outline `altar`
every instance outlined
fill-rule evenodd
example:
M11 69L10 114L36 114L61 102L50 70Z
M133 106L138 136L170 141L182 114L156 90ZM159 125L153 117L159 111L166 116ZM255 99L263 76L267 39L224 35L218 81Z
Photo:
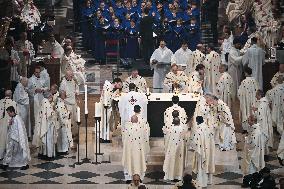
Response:
M164 137L163 133L162 128L164 125L164 113L167 108L173 105L172 100L173 93L151 93L148 97L147 115L147 119L150 127L150 136L153 137ZM200 97L192 93L181 93L183 94L178 94L180 102L179 101L179 106L183 107L187 113L188 119L191 119L193 115L195 110L196 104Z

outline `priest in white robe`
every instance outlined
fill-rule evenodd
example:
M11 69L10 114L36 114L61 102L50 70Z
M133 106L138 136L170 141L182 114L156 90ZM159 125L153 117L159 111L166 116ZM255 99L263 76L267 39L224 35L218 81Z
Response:
M49 37L49 40L44 44L42 52L43 53L51 54L51 56L55 58L59 58L61 59L63 55L64 51L64 50L60 44L56 41L54 36L52 33Z
M238 88L241 82L242 72L243 68L242 63L242 57L239 50L241 46L241 45L238 39L234 39L233 46L230 51L228 59L228 72L231 76L234 82L233 89L232 94L233 92L233 97L236 97L237 91Z
M28 139L26 132L26 129L23 121L20 116L16 114L15 107L11 106L6 109L6 110L9 116L10 116L9 123L9 127L7 135L7 146L5 154L3 160L3 164L6 168L6 166L11 167L21 167L22 170L29 168L28 163L31 159L29 146Z
M130 121L131 118L134 114L134 107L135 105L139 105L141 108L141 114L144 119L147 120L147 107L148 101L146 95L143 93L136 92L136 87L134 83L130 83L129 86L129 92L121 96L118 103L118 106L121 119L121 125L123 129L125 123Z
M210 126L205 123L202 116L197 116L196 119L196 126L195 131L191 134L190 141L190 148L194 150L192 162L192 169L193 173L197 174L196 182L197 186L201 187L207 187L207 185L212 183L212 177L215 172L215 148L214 133L214 129Z
M188 47L188 46L187 42L183 42L181 48L176 51L171 58L171 64L175 64L184 69L183 70L185 70L185 68L186 68L189 61L190 59L191 61L192 56L192 52Z
M128 91L129 93L129 85L130 83L134 83L136 85L137 91L138 92L142 93L146 93L147 89L147 83L145 79L144 77L143 79L143 77L139 75L138 70L137 68L133 68L131 72L131 75L124 81L123 86L123 92L127 93Z
M186 74L189 76L190 73L194 72L195 69L198 64L203 64L203 62L205 59L205 54L203 53L204 49L204 46L202 44L198 44L195 51L193 51L191 56L188 62L187 63L187 67Z
M50 91L52 93L53 97L53 103L56 102L57 102L57 98L59 97L58 86L57 84L53 84L52 86L51 84Z
M7 134L9 122L10 118L6 110L8 107L13 106L16 111L17 114L17 104L16 102L12 100L12 91L10 90L6 90L5 93L5 98L0 100L0 126L1 124L0 131L0 159L2 159L6 149Z
M67 71L72 71L74 75L75 79L78 83L80 86L80 84L84 84L86 79L85 76L85 68L84 66L86 61L79 56L75 54L72 50L72 46L66 46L65 49L61 62L61 77L64 77Z
M263 168L265 167L265 163L264 159L265 151L267 140L267 138L263 132L262 127L257 123L255 117L250 115L249 120L249 131L248 136L245 137L245 142L243 154L242 165L242 169L243 175L247 175L252 174L259 171Z
M159 48L156 49L153 53L150 59L150 63L151 69L154 69L153 82L153 92L159 93L162 92L163 88L163 82L167 73L169 72L170 68L171 61L171 57L173 54L171 50L166 47L166 45L165 41L162 40L161 39Z
M49 89L50 87L50 78L49 73L48 73L46 68L45 67L45 63L42 61L37 64L39 65L41 70L40 74L40 78L44 81L44 86L48 87Z
M221 59L220 55L216 52L212 46L208 46L207 49L208 53L203 63L203 64L205 67L205 81L204 85L207 91L212 93L216 94L216 85L220 77L219 68L219 67L221 63Z
M124 168L125 180L132 180L132 176L137 173L141 178L143 180L145 175L146 169L146 157L144 139L145 134L143 126L144 127L143 123L139 123L138 121L138 117L134 114L131 118L130 122L127 122L124 128L122 133L123 137L123 145L122 164Z
M67 71L65 76L62 80L60 84L59 91L64 91L66 92L66 96L65 103L67 107L67 108L71 115L70 116L72 125L75 126L76 124L77 116L76 111L77 113L77 99L79 95L79 87L77 83L74 79L74 76L72 72L71 71Z
M26 128L27 135L30 139L32 136L31 124L30 117L30 103L27 89L28 83L28 79L24 77L22 77L15 90L13 96L13 100L17 103L18 109L18 114L23 120L24 124Z
M39 113L38 119L36 123L34 132L32 144L36 147L39 148L39 157L50 159L50 158L54 158L56 155L57 130L57 118L56 113L54 109L51 104L52 100L52 96L50 92L45 92L44 95L45 98L42 100L40 108Z
M268 91L267 90L266 96L270 103L271 103L271 107L272 111L271 110L273 124L276 125L278 133L281 134L283 131L283 126L284 118L283 114L284 110L284 102L283 104L284 98L284 78L283 76L279 76L277 82L278 80L278 84L272 89Z
M72 146L73 148L73 141L71 127L71 113L69 112L65 103L66 96L66 92L64 91L60 91L60 94L58 99L57 100L55 108L57 114L59 125L57 140L57 152L62 153L68 153L69 150Z
M100 138L101 138L104 140L110 140L110 131L111 127L116 127L111 124L111 115L113 110L112 105L113 107L113 100L120 97L120 91L122 88L122 80L119 78L115 78L112 83L107 80L105 81L101 95L100 100L100 101L102 112L101 134Z
M164 92L167 93L173 93L177 91L180 92L184 92L186 91L188 78L184 72L185 71L178 70L178 66L176 64L172 64L171 66L171 70L166 76L164 82Z
M20 61L20 69L19 74L22 76L27 77L27 67L31 62L31 61L35 54L35 51L33 45L27 38L27 34L26 32L22 32L20 35L20 39L17 41L15 43L16 51L17 49L19 55Z
M234 38L232 32L231 35L228 33L224 33L224 39L220 48L221 52L221 60L222 64L226 64L227 66L228 62L228 56L233 45L233 40Z
M179 117L174 117L176 118L173 118L172 126L166 131L166 135L168 136L168 143L166 147L165 148L165 158L163 166L163 170L165 174L164 179L165 180L182 180L185 165L186 149L186 139L185 135L187 131L188 130L187 125L181 123Z
M217 113L219 121L219 140L220 140L219 144L219 148L224 151L232 150L235 149L236 143L237 143L235 133L235 128L231 112L229 107L223 101L219 99L217 102Z
M190 73L188 82L187 91L189 93L198 93L202 94L204 93L204 89L205 71L205 66L202 64L198 64L195 69L196 70L191 73Z
M187 116L185 109L178 105L179 101L179 97L174 95L172 98L172 101L173 105L171 107L167 108L165 112L164 113L164 123L166 128L168 126L166 125L171 125L173 120L172 114L175 110L179 112L179 116L181 124L186 124L187 122L188 117Z
M284 77L284 64L279 64L279 70L273 77L270 83L273 89L278 83L278 81L277 81L279 76L280 76Z
M243 130L246 131L248 130L248 120L249 116L253 113L252 107L256 107L256 93L259 88L259 86L256 80L251 76L252 72L251 68L247 67L245 67L245 73L246 79L244 79L239 87L238 92L238 97L240 101L240 109L242 125Z
M221 76L217 82L216 91L215 95L228 105L230 109L232 106L232 102L235 97L234 98L232 93L233 89L233 80L231 76L227 71L228 71L228 66L224 64L221 64L219 67L219 71L221 75Z
M34 71L34 74L29 78L28 85L28 91L30 99L31 120L31 124L33 129L35 125L35 121L38 120L38 116L40 108L41 102L43 99L43 92L47 91L48 90L48 86L46 85L47 81L46 83L43 78L40 77L41 70L40 67L36 67Z
M258 90L256 94L257 104L256 102L256 107L253 107L254 113L255 118L256 116L257 122L260 126L263 132L268 140L266 147L266 154L269 154L269 148L267 147L273 148L274 139L273 134L272 120L271 111L269 106L269 102L267 98L265 96L263 91L259 90Z
M257 37L256 39L255 37L251 39L251 44L253 45L249 48L248 49L244 55L242 61L244 66L245 65L246 65L252 69L252 77L254 77L258 83L261 90L263 89L263 85L262 68L263 64L264 66L265 60L265 51L261 48L257 46Z

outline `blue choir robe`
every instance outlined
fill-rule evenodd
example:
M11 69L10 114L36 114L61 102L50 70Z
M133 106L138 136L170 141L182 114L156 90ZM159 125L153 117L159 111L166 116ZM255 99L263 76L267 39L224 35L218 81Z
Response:
M107 31L110 26L108 23L103 23L105 24L98 23L95 29L96 36L95 45L95 46L93 54L94 54L96 60L100 61L104 61L105 59L105 43Z
M99 9L96 10L100 10L102 14L103 17L105 18L109 18L109 10L105 8L104 10L103 8L103 10L99 8Z
M123 7L114 7L114 10L117 17L121 20L123 20L124 16L126 13L126 9Z
M189 49L192 51L196 50L196 47L197 45L200 41L200 31L199 26L195 24L196 25L191 25L193 24L189 25L186 29L188 34L188 41Z
M173 28L176 24L176 20L178 19L177 14L175 15L171 12L170 11L166 13L165 16L168 20L169 23Z
M124 28L120 25L117 26L111 25L112 26L108 28L107 33L107 39L112 40L119 40L120 56L121 57L123 57L124 45ZM114 46L108 46L106 50L108 52L114 52L116 51L116 47Z
M138 34L138 32L139 30L135 27L128 27L125 32L126 38L126 43L124 57L127 58L137 58L139 54Z
M95 11L93 7L87 8L89 7L84 7L82 10L81 14L82 16L81 30L82 34L83 46L86 48L91 49L92 45L92 41L93 27L93 22L92 24L93 16Z
M125 28L131 27L130 26L130 20L128 19L124 19L122 23L122 27Z
M192 17L193 15L196 19L198 24L200 21L200 10L197 8L194 9L192 9L191 14Z
M172 49L173 45L172 44L173 34L173 30L171 26L167 23L165 23L161 25L161 38L165 40L166 44L166 46L170 49Z
M192 15L187 13L188 12L184 12L183 17L182 15L183 25L186 26L190 25L190 21L192 17Z
M181 46L182 42L185 38L185 30L183 26L175 26L173 29L172 49L170 49L174 52L176 52Z

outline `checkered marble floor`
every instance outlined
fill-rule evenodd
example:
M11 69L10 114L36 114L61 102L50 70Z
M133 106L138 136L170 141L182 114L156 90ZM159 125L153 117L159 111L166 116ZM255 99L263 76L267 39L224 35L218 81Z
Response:
M73 166L76 161L76 152L72 151L68 155L62 156L58 156L54 161L46 161L38 159L35 151L32 155L32 159L30 163L30 168L27 170L9 169L6 171L0 170L0 189L12 188L14 189L21 188L66 188L71 189L72 187L81 188L102 188L106 189L111 188L119 189L127 186L124 181L123 166L116 162L98 164L98 165L91 163ZM224 188L240 188L242 180L242 174L240 169L236 170L225 169L221 166L216 166L216 172L213 178L213 184L207 188L219 189ZM164 181L163 178L164 174L161 169L160 171L147 172L144 180L143 181L149 188L162 189L166 189L171 188L174 183ZM280 166L276 157L275 151L273 151L269 157L266 166L272 170L272 174L278 183L279 178L284 176L284 168ZM242 144L241 140L243 135L237 133L238 143L237 149L239 164L241 166L242 153L241 148Z

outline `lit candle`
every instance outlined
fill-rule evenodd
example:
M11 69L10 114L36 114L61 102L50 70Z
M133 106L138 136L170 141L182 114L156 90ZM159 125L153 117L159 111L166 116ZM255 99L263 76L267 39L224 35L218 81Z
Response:
M145 89L147 90L146 93L146 94L150 94L149 88Z
M85 85L85 114L88 114L87 99L87 85Z
M95 102L95 117L101 117L101 103L99 102Z
M77 121L79 124L80 120L80 107L78 105L77 110Z

